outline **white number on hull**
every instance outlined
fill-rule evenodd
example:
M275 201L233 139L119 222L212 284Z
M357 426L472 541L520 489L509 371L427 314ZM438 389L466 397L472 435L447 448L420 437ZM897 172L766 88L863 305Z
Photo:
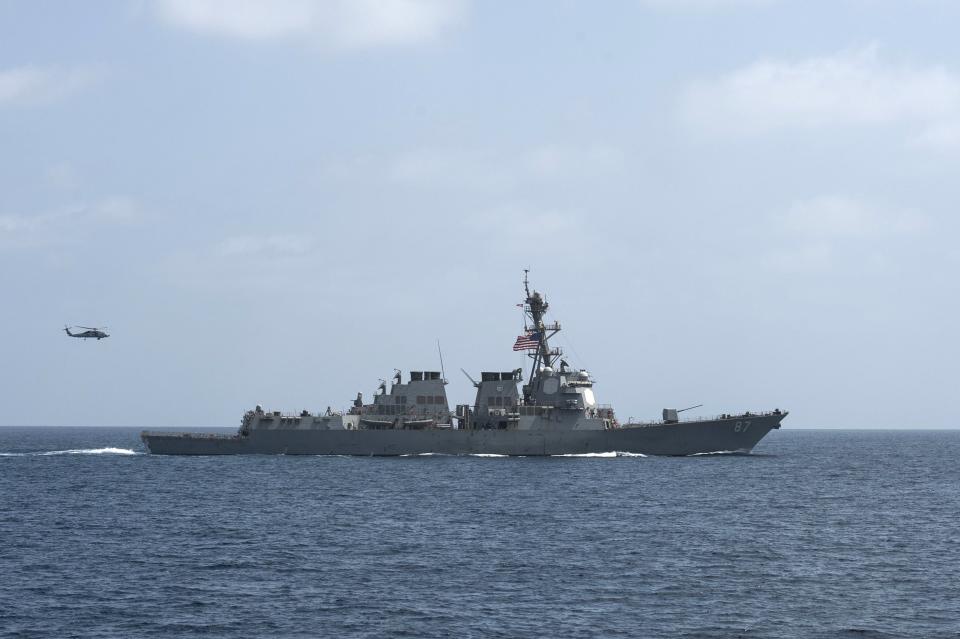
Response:
M743 422L739 421L735 423L734 431L738 433L742 432L746 432L750 426L751 422L749 421Z

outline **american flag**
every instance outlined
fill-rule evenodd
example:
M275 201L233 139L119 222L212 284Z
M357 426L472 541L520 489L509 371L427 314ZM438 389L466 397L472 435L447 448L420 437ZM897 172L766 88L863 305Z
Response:
M539 348L540 334L538 331L531 331L524 335L518 336L513 348L514 351L528 350Z

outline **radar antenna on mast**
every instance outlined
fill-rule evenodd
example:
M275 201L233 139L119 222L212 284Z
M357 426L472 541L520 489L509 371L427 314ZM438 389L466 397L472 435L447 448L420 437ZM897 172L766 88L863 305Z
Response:
M543 320L545 314L548 309L549 305L543 296L535 290L531 292L529 285L529 268L525 268L524 273L524 286L526 297L523 308L532 325L527 327L527 334L531 336L535 335L538 343L535 352L527 353L533 360L530 377L531 382L538 373L541 367L552 367L553 358L563 355L559 348L550 348L548 340L560 331L560 325L556 321L547 326Z

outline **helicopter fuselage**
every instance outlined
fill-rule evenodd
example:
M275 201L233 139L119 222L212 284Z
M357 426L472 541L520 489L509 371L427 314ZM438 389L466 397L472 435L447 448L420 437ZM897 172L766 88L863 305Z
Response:
M70 332L70 329L65 327L64 329L68 336L76 338L91 339L91 338L99 340L110 336L106 333L98 329L92 329L77 333Z

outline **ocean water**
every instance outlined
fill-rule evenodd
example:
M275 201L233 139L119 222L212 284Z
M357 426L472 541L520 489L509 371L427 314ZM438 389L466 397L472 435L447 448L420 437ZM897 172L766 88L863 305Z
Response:
M145 455L134 428L0 428L0 637L771 637L960 637L960 431L781 431L771 433L750 456L505 458L432 456L400 458L296 457L164 457Z

